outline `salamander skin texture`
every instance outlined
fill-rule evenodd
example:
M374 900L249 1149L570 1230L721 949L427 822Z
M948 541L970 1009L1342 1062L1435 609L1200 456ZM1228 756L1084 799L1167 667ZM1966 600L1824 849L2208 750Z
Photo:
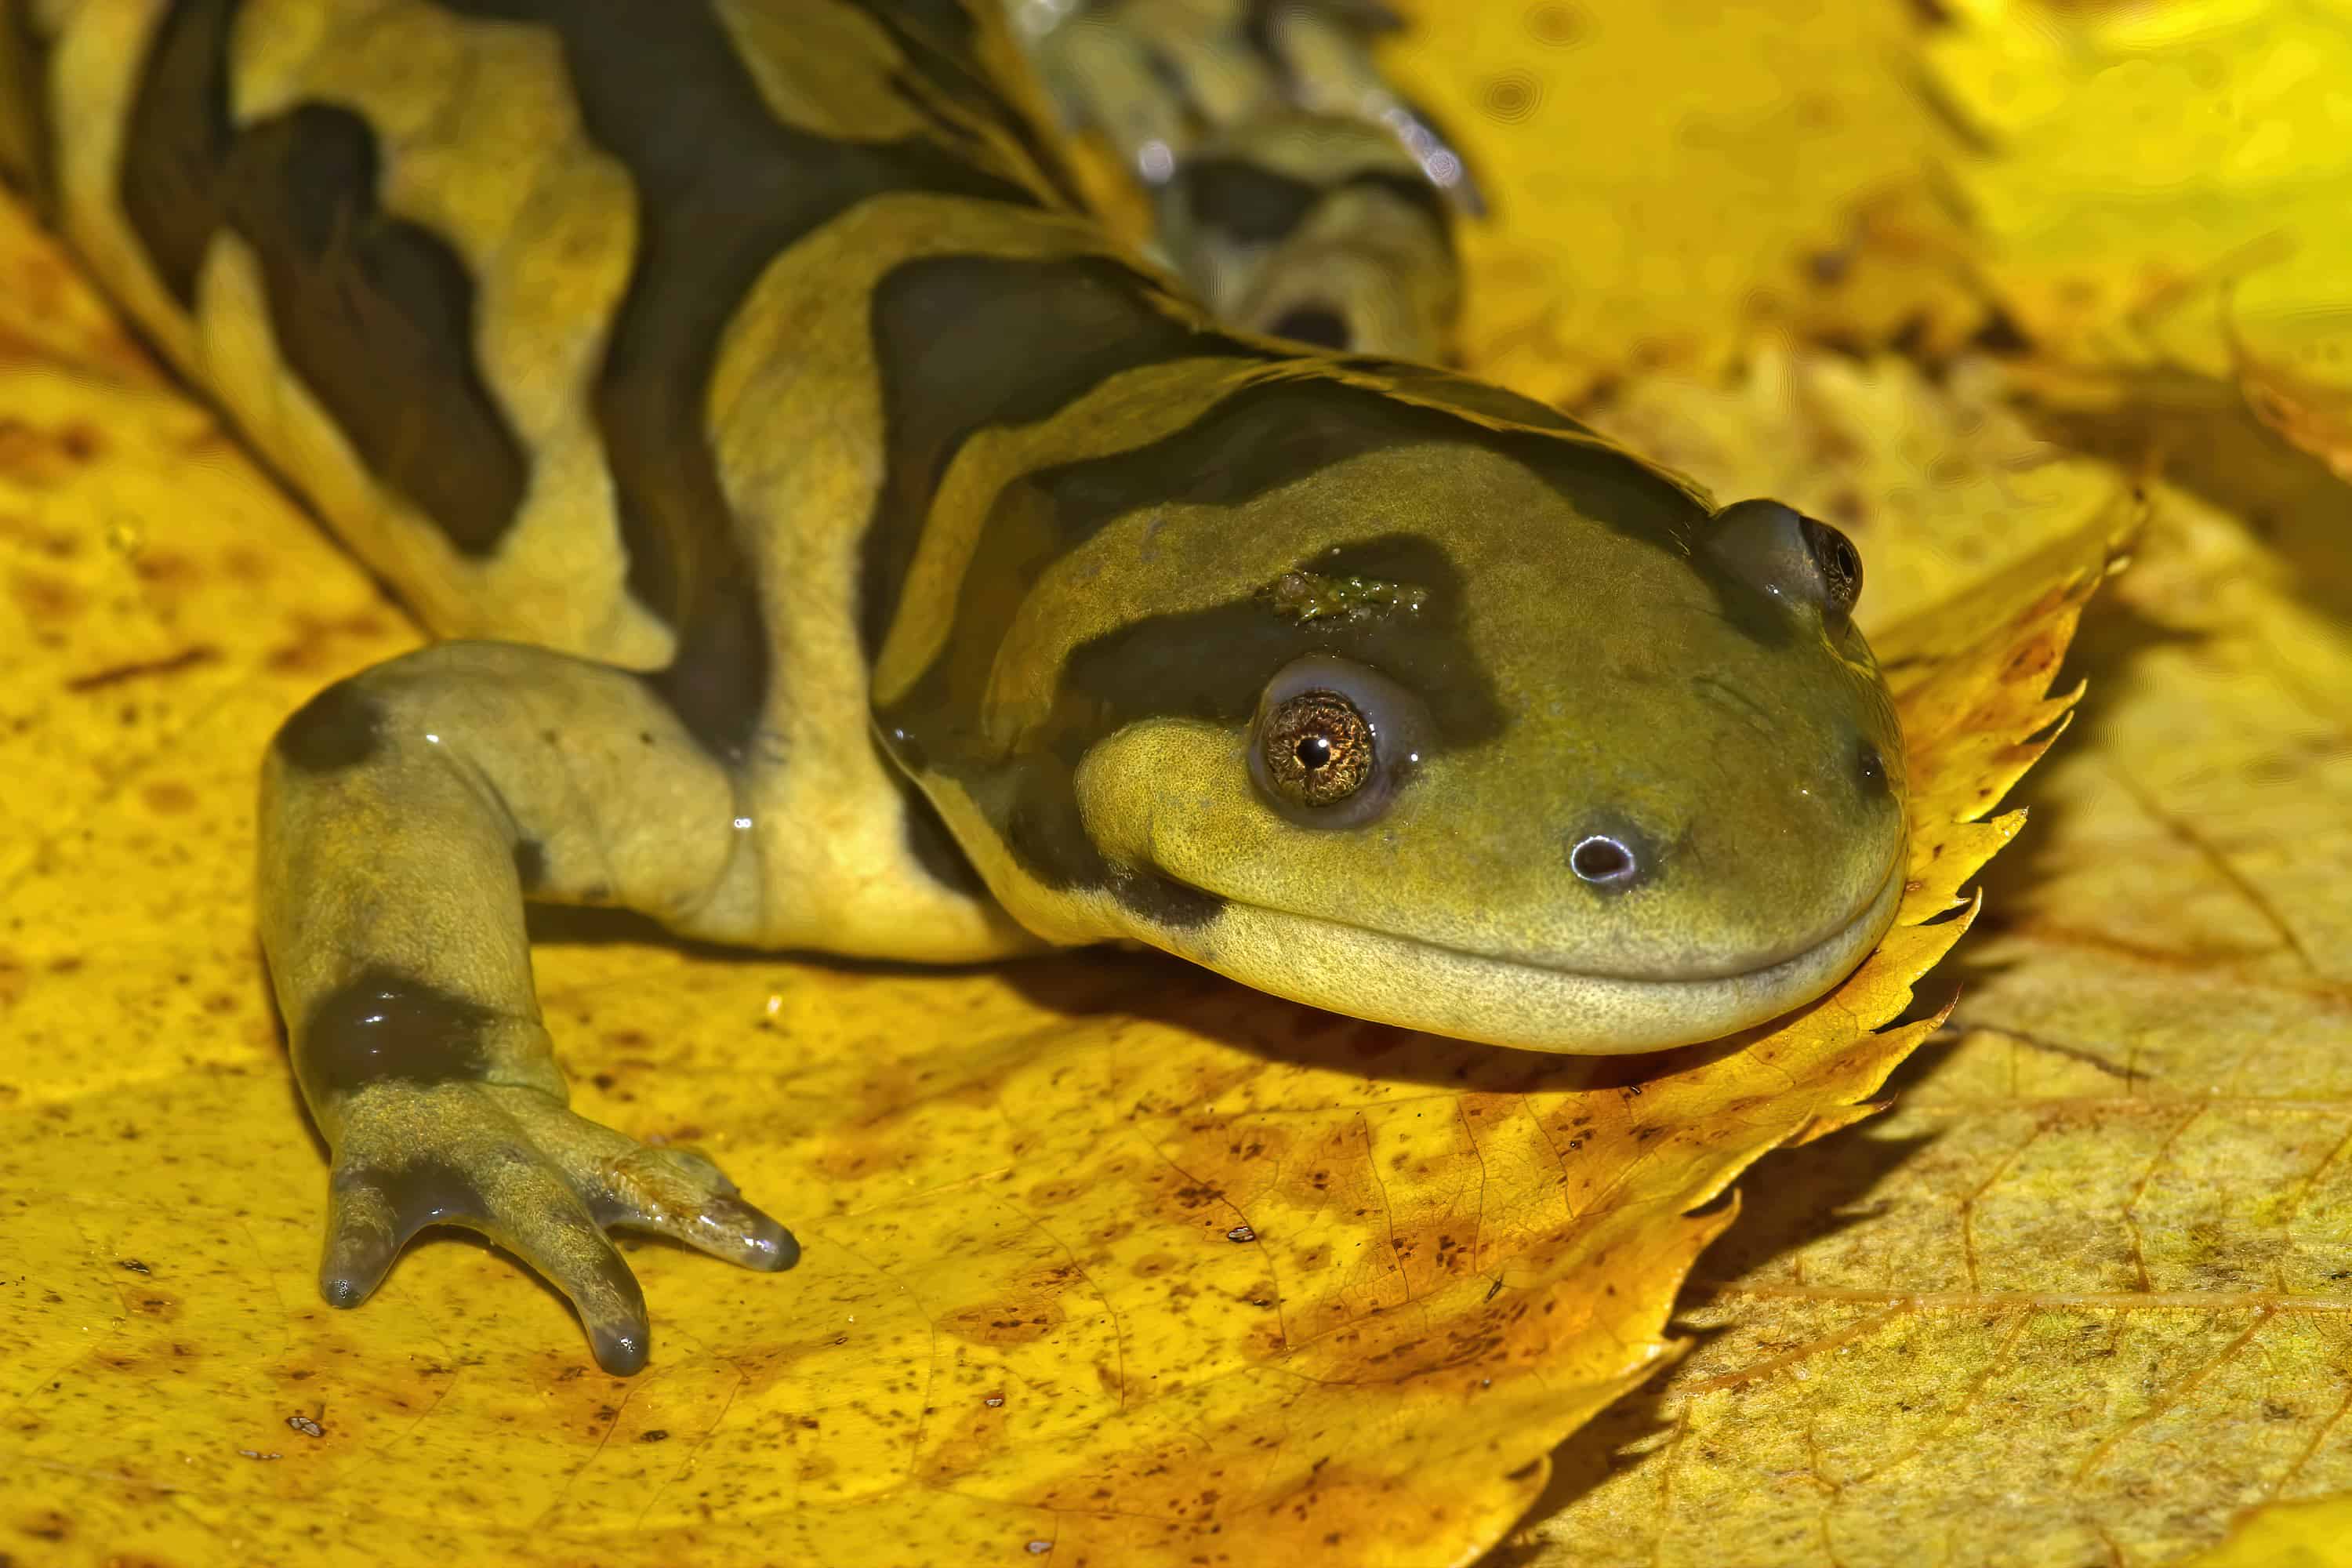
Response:
M285 722L262 764L259 922L301 1089L333 1153L322 1291L339 1305L363 1300L421 1226L454 1222L495 1237L565 1290L606 1368L634 1371L650 1345L645 1302L606 1231L648 1227L757 1269L789 1266L794 1241L702 1158L635 1142L572 1113L530 984L525 900L625 907L704 940L944 963L1123 939L1153 944L1262 990L1355 1016L1511 1047L1600 1054L1704 1040L1780 1014L1838 982L1884 934L1904 879L1904 750L1892 707L1851 614L1862 567L1835 531L1765 500L1722 507L1545 406L1414 360L1319 353L1202 304L1089 216L1032 68L996 12L923 0L0 0L0 161L152 339L443 640L320 692ZM1218 185L1198 213L1275 253L1322 207L1294 147L1223 124L1200 129L1201 161L1264 159L1288 185ZM1387 216L1318 234L1344 247L1441 215L1375 180Z

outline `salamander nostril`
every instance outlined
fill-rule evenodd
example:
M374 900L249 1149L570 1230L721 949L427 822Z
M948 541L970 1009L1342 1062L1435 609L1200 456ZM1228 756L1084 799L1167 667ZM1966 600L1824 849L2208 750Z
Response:
M1606 835L1596 834L1582 838L1571 849L1569 858L1570 868L1582 880L1601 886L1617 886L1631 881L1639 869L1635 856L1626 845Z

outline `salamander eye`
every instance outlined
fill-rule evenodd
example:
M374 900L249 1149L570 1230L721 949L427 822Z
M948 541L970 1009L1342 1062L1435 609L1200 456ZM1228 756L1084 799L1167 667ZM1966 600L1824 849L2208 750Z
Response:
M1822 575L1830 613L1843 616L1850 614L1859 598L1863 581L1863 567L1858 550L1846 536L1833 527L1809 517L1800 517L1801 528L1813 560Z
M1385 811L1399 784L1421 763L1433 726L1424 705L1412 691L1367 666L1324 653L1297 658L1275 675L1261 693L1248 752L1250 772L1263 795L1286 816L1303 826L1349 828L1372 820Z
M1259 744L1265 775L1273 791L1296 805L1320 806L1335 804L1355 794L1371 775L1375 765L1375 742L1370 724L1348 699L1331 690L1311 690L1287 700L1266 714L1260 727Z
M1840 623L1852 613L1862 587L1863 567L1859 552L1848 538L1834 528L1777 502L1758 500L1738 502L1721 510L1702 535L1701 548L1757 588L1783 601L1814 605L1827 622Z

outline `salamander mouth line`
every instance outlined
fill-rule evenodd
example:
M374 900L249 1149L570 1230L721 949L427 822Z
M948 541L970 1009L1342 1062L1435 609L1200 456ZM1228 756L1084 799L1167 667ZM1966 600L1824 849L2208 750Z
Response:
M1781 969L1800 967L1810 958L1849 942L1860 928L1891 920L1890 893L1898 892L1906 879L1906 852L1899 846L1886 870L1870 892L1844 920L1803 946L1772 951L1761 959L1746 959L1737 967L1693 968L1672 973L1646 973L1570 968L1514 955L1465 948L1350 921L1246 903L1262 917L1338 931L1360 932L1382 943L1394 943L1499 968L1570 980L1644 986L1733 984ZM1220 897L1231 897L1176 876L1155 865L1156 874L1182 886Z

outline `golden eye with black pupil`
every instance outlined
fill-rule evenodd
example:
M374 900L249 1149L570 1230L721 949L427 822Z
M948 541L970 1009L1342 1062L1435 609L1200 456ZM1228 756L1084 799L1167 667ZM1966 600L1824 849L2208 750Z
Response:
M1323 651L1298 656L1273 673L1262 689L1243 752L1259 799L1295 826L1323 832L1360 829L1383 816L1429 758L1439 733L1426 704L1414 690L1370 665Z
M1284 799L1301 806L1322 806L1339 803L1356 794L1374 771L1375 745L1371 725L1354 705L1336 691L1315 689L1289 698L1267 712L1260 727L1259 743L1266 783Z

